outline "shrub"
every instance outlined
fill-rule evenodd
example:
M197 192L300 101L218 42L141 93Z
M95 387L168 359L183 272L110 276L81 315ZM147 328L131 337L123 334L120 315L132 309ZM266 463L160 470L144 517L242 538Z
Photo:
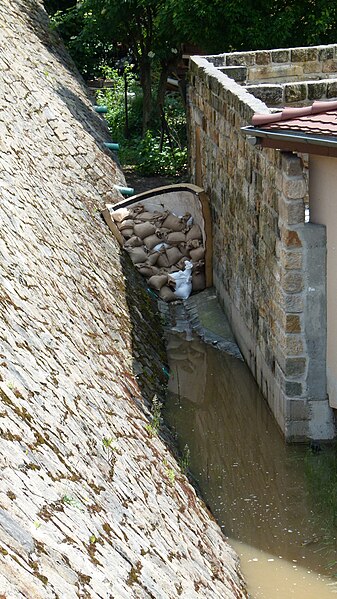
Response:
M182 176L186 169L187 157L186 116L180 95L175 93L167 94L165 99L164 114L161 118L157 116L154 120L152 129L147 131L143 138L141 134L142 126L142 93L139 82L132 70L132 66L128 66L122 77L116 69L104 68L102 73L109 80L110 88L99 91L97 97L97 104L106 104L108 108L107 119L113 140L120 143L120 160L122 165L133 164L143 176L162 175L177 178ZM125 79L127 86L127 101L128 111L126 115L125 98Z

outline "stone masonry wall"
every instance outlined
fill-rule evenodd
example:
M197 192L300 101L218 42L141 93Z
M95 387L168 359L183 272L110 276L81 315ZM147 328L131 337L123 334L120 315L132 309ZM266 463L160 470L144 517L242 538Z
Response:
M309 104L314 100L335 98L337 94L337 45L326 45L313 47L291 48L249 52L236 52L207 57L208 61L215 65L220 70L247 88L251 94L265 102L268 106L301 105Z
M214 259L214 280L219 295L225 307L241 349L286 438L290 440L302 440L306 438L330 438L334 433L331 414L326 397L325 378L325 228L304 223L304 199L307 193L307 185L301 160L297 156L274 150L263 150L248 143L240 128L249 125L254 112L270 112L266 105L254 97L205 58L193 56L190 66L189 109L190 164L192 181L205 188L211 199L213 219ZM238 65L239 57L234 54L233 59ZM272 57L272 51L265 54Z
M109 135L103 120L92 110L92 101L58 39L49 32L46 14L38 0L3 0L0 5L0 285L0 596L4 599L116 599L237 598L245 597L235 555L159 435L151 434L150 402L156 393L159 398L167 379L163 370L165 355L158 318L145 291L99 214L106 202L119 199L112 185L126 181L109 152L102 148Z

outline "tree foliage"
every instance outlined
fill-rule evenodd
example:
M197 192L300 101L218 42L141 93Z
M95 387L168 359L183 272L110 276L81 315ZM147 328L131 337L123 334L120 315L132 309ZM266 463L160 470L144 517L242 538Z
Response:
M168 72L177 60L180 38L173 24L166 0L82 0L76 7L55 14L53 18L54 24L63 36L75 60L80 63L82 72L87 76L94 73L92 57L98 60L100 67L109 54L116 62L118 58L129 56L129 61L134 63L139 74L143 95L143 127L145 132L148 128L154 111L159 113L163 105L164 94ZM154 74L157 74L157 91L153 100L153 88Z
M307 45L335 42L337 18L337 4L335 0L310 0L304 3L300 0L80 0L44 0L53 15L54 24L63 36L75 60L86 77L93 75L104 65L114 66L120 58L128 56L129 63L133 63L139 75L143 94L143 128L144 132L150 127L152 116L158 116L163 108L165 88L168 74L179 58L181 44L191 42L202 48L205 53L215 53L238 50L248 50ZM154 93L154 80L158 88Z
M267 49L281 47L313 45L331 43L335 43L336 39L337 15L337 3L333 0L310 0L306 2L299 0L240 0L170 0L174 14L173 20L182 35L188 40L202 45L206 52L220 52L242 50Z

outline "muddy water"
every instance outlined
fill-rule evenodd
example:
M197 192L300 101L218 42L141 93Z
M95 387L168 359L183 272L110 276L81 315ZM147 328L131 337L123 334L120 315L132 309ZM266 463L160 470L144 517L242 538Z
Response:
M295 597L299 599L323 599L337 593L333 580L324 576L334 574L336 567L329 569L328 564L336 560L336 550L325 527L324 518L319 516L305 475L304 462L308 448L299 446L286 446L277 426L248 369L244 363L197 340L187 341L181 336L171 334L168 341L168 349L170 370L169 393L163 417L176 434L181 449L187 444L190 451L190 469L206 502L227 536L233 539L233 544L241 557L243 572L247 576L252 598L266 599Z

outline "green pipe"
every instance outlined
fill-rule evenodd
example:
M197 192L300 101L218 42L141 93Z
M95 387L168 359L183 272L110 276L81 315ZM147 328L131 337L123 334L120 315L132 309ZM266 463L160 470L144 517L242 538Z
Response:
M119 191L122 195L125 195L130 196L134 194L134 188L125 187L118 185L114 185L114 188Z
M104 146L109 149L111 150L118 151L119 149L119 145L118 143L104 142Z
M107 106L101 105L97 105L93 107L95 111L95 112L100 113L107 113L108 111L108 110Z

